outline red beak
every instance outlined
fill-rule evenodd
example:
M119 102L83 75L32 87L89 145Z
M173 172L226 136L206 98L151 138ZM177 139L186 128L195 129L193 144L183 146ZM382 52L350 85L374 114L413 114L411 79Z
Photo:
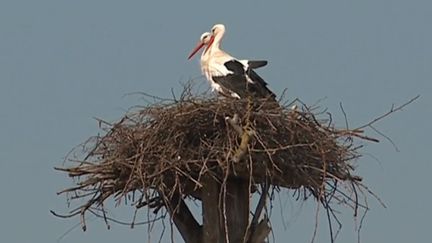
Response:
M200 42L199 42L196 47L195 47L191 53L188 57L188 60L192 58L204 45L204 43Z
M205 46L205 44L201 42L199 42L188 57L188 60L192 58L201 48ZM214 36L211 36L211 38L207 46L207 47L204 52L207 52L210 47L213 43L215 38Z

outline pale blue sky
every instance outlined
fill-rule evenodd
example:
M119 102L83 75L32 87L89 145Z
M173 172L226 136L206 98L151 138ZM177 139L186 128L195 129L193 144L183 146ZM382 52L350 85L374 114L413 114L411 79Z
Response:
M59 0L48 1L0 0L0 242L55 242L66 231L78 222L78 218L64 220L53 217L48 210L67 212L65 198L56 196L55 192L72 184L68 177L53 170L72 147L99 132L94 116L113 121L120 117L129 106L143 102L136 97L124 97L128 92L143 91L168 98L171 89L181 90L179 83L197 77L203 82L197 60L187 61L187 56L201 34L216 23L224 23L228 29L223 47L237 57L268 59L270 65L258 71L278 95L286 87L290 98L297 97L310 104L325 97L321 104L334 113L340 126L344 125L339 107L341 101L353 126L359 125L388 110L393 103L399 104L418 94L422 96L416 103L378 124L378 128L394 140L401 152L396 152L390 143L368 144L362 151L367 155L358 161L360 175L364 176L366 184L384 200L388 208L382 208L373 198L369 200L371 209L363 225L362 242L427 242L430 238L432 212L430 186L430 136L432 73L432 1L366 0L359 1L337 0L254 1L172 2L165 1ZM277 242L309 242L313 231L315 209L312 203L301 204L286 196L287 205L283 209L284 218L289 221L286 230L282 225L280 206L277 202L272 217ZM87 233L77 229L69 233L61 242L147 242L147 227L137 227L133 229L115 224L107 231L102 220L89 220ZM344 226L338 242L356 242L357 238L350 212L343 209ZM130 208L111 209L112 215L130 220ZM328 242L327 228L322 221L317 242Z

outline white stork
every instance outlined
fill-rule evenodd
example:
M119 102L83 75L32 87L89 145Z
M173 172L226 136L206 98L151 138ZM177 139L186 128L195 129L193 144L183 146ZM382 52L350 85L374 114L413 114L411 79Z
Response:
M192 58L202 47L207 46L201 56L201 68L203 73L210 82L213 89L224 96L228 96L240 99L250 96L258 98L268 98L275 99L274 93L267 88L267 83L252 69L255 69L266 65L267 61L238 60L220 49L221 41L225 32L225 26L221 24L218 24L212 27L212 33L207 32L201 35L200 41L197 46L188 57L188 59Z

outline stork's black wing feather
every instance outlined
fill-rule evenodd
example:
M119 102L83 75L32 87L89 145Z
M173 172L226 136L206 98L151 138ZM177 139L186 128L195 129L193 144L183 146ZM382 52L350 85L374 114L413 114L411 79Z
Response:
M225 93L230 94L228 95L237 94L240 98L244 98L248 96L248 89L247 85L248 85L245 75L229 74L225 76L213 76L212 79L221 86Z
M217 83L221 85L224 90L231 92L236 94L242 98L246 98L249 94L255 97L263 98L268 97L275 97L274 93L267 88L267 83L257 74L253 71L251 67L245 70L243 64L236 60L232 60L225 63L225 67L232 73L224 76L213 76L212 79ZM255 68L259 66L256 62Z
M243 64L236 60L231 60L229 61L224 63L225 67L234 74L239 75L243 75L245 72Z
M253 91L260 97L270 97L274 98L277 96L266 86L268 85L266 81L261 78L254 70L250 69L248 69L246 75L248 75L250 79L251 80L255 83L251 85L250 85Z

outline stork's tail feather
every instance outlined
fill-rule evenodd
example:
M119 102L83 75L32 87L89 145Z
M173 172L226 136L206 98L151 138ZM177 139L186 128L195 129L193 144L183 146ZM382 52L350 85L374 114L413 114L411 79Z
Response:
M248 67L251 69L255 69L266 66L268 62L265 60L249 60L248 63Z

